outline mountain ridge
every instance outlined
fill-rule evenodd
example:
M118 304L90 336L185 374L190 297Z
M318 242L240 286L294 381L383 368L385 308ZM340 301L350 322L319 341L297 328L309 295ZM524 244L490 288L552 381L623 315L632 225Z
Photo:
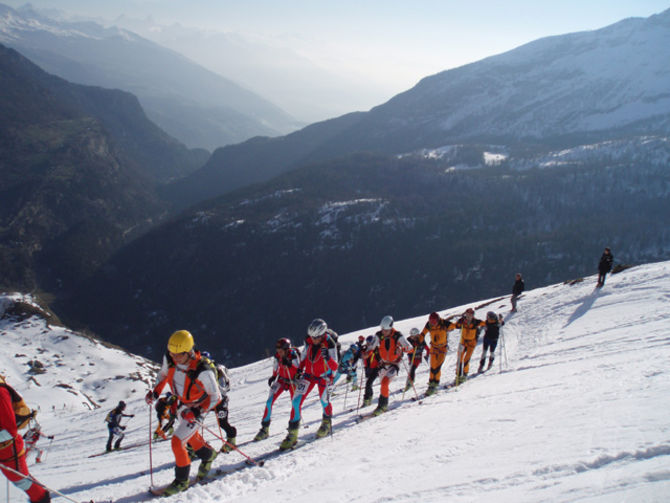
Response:
M363 151L387 154L399 154L458 143L488 143L544 149L550 149L629 136L668 134L670 130L670 72L663 62L670 46L670 10L646 19L632 18L598 30L543 38L504 53L424 78L417 85L369 111L357 114L354 122L349 115L316 124L290 135L291 148L285 150L289 137L261 140L215 151L206 166L174 185L177 193L180 185L200 187L200 192L186 191L191 196L181 204L185 206L219 195L248 183L262 181L298 166ZM317 126L328 131L317 144L301 138ZM255 167L248 163L249 157L254 157Z
M81 22L69 23L55 20L25 9L20 12L4 5L4 12L0 10L0 42L12 46L47 71L75 83L123 89L137 95L148 116L163 129L186 144L211 150L230 143L238 142L258 134L273 135L293 131L296 121L267 100L231 81L200 66L180 54L122 29L103 27L93 22Z

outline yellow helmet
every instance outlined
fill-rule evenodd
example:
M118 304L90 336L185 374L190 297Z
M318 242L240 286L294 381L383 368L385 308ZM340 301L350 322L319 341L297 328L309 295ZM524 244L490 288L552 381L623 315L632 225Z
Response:
M170 337L167 346L168 351L175 354L189 352L193 349L194 345L194 340L192 334L188 331L184 330L180 330L173 333Z

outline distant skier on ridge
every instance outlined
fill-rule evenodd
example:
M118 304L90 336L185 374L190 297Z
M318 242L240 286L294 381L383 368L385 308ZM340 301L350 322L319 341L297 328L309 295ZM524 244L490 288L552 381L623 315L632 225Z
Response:
M612 269L614 258L609 247L606 247L599 261L598 268L599 274L598 278L597 287L601 288L604 286L606 274L610 272Z

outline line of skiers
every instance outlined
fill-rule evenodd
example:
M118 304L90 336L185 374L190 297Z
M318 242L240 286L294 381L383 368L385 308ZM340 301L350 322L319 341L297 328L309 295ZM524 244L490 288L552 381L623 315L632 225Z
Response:
M366 383L363 398L363 407L372 404L373 391L372 386L377 377L381 380L380 395L374 415L378 415L388 410L389 384L399 373L403 355L407 355L409 366L405 390L413 386L416 370L424 353L426 361L430 357L430 374L427 395L434 393L439 385L442 365L448 350L447 338L450 330L461 329L456 382L463 382L469 371L469 362L477 341L479 329L485 330L484 345L478 371L483 371L488 353L488 368L492 366L500 328L504 323L502 317L493 312L488 312L486 321L474 318L474 310L468 309L456 322L441 318L437 313L431 313L423 330L412 329L409 339L393 327L393 319L390 315L383 318L378 332L351 345L337 364L337 334L328 328L324 320L316 319L308 327L303 354L286 338L281 338L277 341L272 374L268 381L270 389L259 431L253 441L259 441L268 437L273 404L284 391L288 391L292 404L287 436L281 444L279 449L288 449L296 445L302 404L311 390L317 385L323 411L322 422L316 434L317 438L327 435L332 429L332 407L330 403L330 387L345 373L356 389L356 362L361 358L365 371ZM426 335L430 336L430 346L426 340Z
M357 361L362 360L366 379L363 401L364 408L372 403L374 381L380 379L380 395L373 415L383 414L389 407L390 383L398 376L405 354L408 360L406 390L414 385L415 373L423 358L430 362L427 396L436 391L441 379L441 371L448 349L448 333L459 328L461 332L457 361L456 385L468 376L470 359L475 348L480 328L485 330L484 344L478 371L483 371L488 353L488 368L492 366L500 328L504 323L501 316L489 311L486 321L475 318L473 309L468 309L455 321L432 312L422 330L412 329L409 339L393 327L394 319L387 315L381 320L379 332L365 338L361 337L342 354L337 335L323 319L317 318L310 323L302 352L285 336L276 341L272 375L268 379L269 392L259 430L253 440L260 441L268 437L274 403L282 393L289 392L291 403L288 433L280 445L281 450L291 449L296 445L302 417L302 406L312 390L317 389L322 409L322 421L315 435L318 439L331 433L333 412L331 401L332 386L345 374L348 385L357 386ZM206 442L199 431L208 412L215 411L220 428L225 429L227 437L221 451L228 452L236 446L236 430L228 421L228 393L230 385L227 369L214 363L206 352L200 352L195 347L193 336L187 330L179 330L170 336L165 354L153 388L145 397L148 404L154 403L160 421L153 437L167 439L170 433L172 450L175 457L175 478L163 494L170 495L185 490L188 486L192 458L201 460L196 478L201 479L207 475L218 452ZM123 417L133 417L123 413L126 404L122 402L108 415L110 434L107 449L111 450L113 436L119 437L113 447L118 449L124 433L118 421ZM167 385L170 389L165 396L160 396Z

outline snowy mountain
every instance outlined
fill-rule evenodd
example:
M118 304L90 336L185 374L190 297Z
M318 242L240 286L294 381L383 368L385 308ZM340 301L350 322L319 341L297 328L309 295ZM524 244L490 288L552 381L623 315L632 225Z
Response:
M670 69L666 63L670 58L670 10L645 19L631 18L598 30L543 38L508 52L424 78L414 87L365 113L351 114L313 125L281 138L258 139L216 150L204 167L176 185L174 194L188 196L185 206L249 184L269 179L281 173L312 162L340 157L355 152L374 152L397 154L460 144L487 144L502 145L509 149L555 150L634 136L656 135L667 136L670 132Z
M60 21L37 13L29 7L15 10L0 3L0 42L17 50L48 72L75 83L126 90L137 96L150 119L167 132L189 146L213 149L227 144L236 143L257 135L272 135L285 134L297 128L294 119L270 102L234 82L204 68L176 52L149 41L129 31L114 27L105 27L92 22L74 22Z
M263 467L245 467L241 454L220 454L213 467L233 472L170 499L180 501L410 502L477 501L516 502L665 502L670 491L667 397L670 392L668 323L670 319L670 261L631 268L609 277L603 290L595 290L595 277L528 291L519 300L519 312L511 316L507 299L490 299L464 306L444 306L441 314L456 314L473 305L479 317L491 309L506 314L506 322L493 369L452 390L443 390L419 403L412 400L414 389L402 394L406 370L391 384L391 410L380 417L356 424L358 392L346 391L344 381L334 390L334 435L268 460ZM114 501L128 503L146 501L148 485L169 482L173 476L173 459L168 442L154 443L148 456L149 410L142 400L144 384L121 377L137 371L144 380L146 368L140 358L101 346L64 329L49 327L37 316L20 321L7 315L8 303L28 297L4 295L1 333L6 350L0 356L0 369L32 405L41 404L39 417L44 433L55 437L52 443L42 439L45 462L30 465L33 476L75 501ZM233 389L230 394L231 423L238 428L238 442L246 442L257 432L266 398L270 359L232 369ZM125 399L135 417L128 420L126 445L134 448L94 458L86 457L103 450L107 435L103 417L119 399ZM275 404L270 439L240 446L246 455L258 457L275 450L284 433L289 412L288 398L282 395ZM305 401L300 438L310 439L320 421L321 409L314 392ZM70 383L104 405L91 411L81 398L53 386L59 382ZM452 332L449 352L443 368L442 383L453 379L457 335ZM221 444L213 418L208 418L205 436L217 449ZM426 316L395 322L403 333L424 324ZM45 373L31 377L24 362L36 358L44 362ZM417 375L417 394L425 391L428 367L422 362ZM344 343L374 332L375 326L341 336ZM24 496L11 486L8 501L24 501ZM305 335L301 332L291 336L298 342Z
M508 52L425 78L413 88L376 108L348 133L347 139L360 142L360 147L381 148L393 139L408 149L424 147L430 142L448 139L455 141L485 139L507 143L517 141L538 141L601 133L605 131L624 133L668 132L670 125L670 70L666 64L670 43L670 9L645 19L631 18L598 30L543 38Z

